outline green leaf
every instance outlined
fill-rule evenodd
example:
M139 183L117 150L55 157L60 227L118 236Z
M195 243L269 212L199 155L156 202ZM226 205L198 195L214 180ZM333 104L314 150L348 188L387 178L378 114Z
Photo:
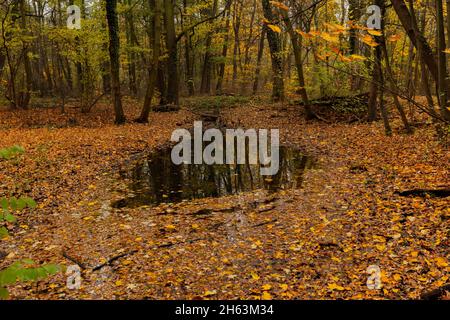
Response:
M23 210L27 205L27 201L22 197L17 200L17 210Z
M31 268L29 269L24 269L18 270L18 274L17 275L20 281L34 281L38 279L38 273L36 269L35 268Z
M27 197L22 197L21 199L26 202L27 206L28 204L28 207L32 209L36 207L37 204L36 203L34 199Z
M9 295L9 293L7 289L3 287L0 287L0 299L4 300L8 299Z
M24 264L26 264L30 265L36 263L31 259L25 258L27 259L23 259L20 261Z
M15 218L12 214L8 213L5 213L4 218L7 222L13 223L17 221L16 216Z
M9 205L8 200L6 198L2 197L0 200L0 204L3 210L7 210Z
M6 269L0 272L0 286L3 286L15 283L18 275L17 272L17 270L13 268L6 268Z
M13 211L17 209L17 199L14 197L13 197L9 199L9 205L11 209L12 211L13 209Z
M15 156L19 154L21 154L25 152L24 148L20 146L16 145L8 148L0 149L0 158L6 159L6 160L10 159Z
M9 235L8 230L4 227L0 227L0 238L4 238L8 236Z
M62 268L58 265L52 264L49 264L45 265L41 268L45 269L46 272L51 275L54 274L58 273L61 269Z

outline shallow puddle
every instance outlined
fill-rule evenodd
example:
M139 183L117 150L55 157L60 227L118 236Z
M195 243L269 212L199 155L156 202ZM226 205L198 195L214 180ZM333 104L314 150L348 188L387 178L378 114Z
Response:
M139 160L134 168L121 175L127 182L126 197L113 203L113 207L136 207L144 205L155 205L161 203L174 203L194 199L210 197L219 197L257 189L265 189L273 192L283 189L299 188L302 184L304 171L312 167L314 163L312 158L303 154L300 150L280 145L279 160L279 172L273 176L260 176L260 165L226 165L187 164L175 165L171 160L171 148L165 148Z

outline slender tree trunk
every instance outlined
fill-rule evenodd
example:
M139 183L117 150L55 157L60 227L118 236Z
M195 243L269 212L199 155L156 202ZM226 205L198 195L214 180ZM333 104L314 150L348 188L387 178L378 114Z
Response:
M284 89L283 72L282 61L281 44L279 34L274 31L265 24L264 27L266 30L269 46L271 56L272 66L273 87L272 94L272 99L276 102L284 100ZM262 0L263 11L265 19L271 23L272 23L276 20L271 7L269 0Z
M179 103L179 91L178 68L177 43L176 42L174 18L174 4L172 0L164 0L164 12L165 18L166 36L166 40L168 52L168 59L167 63L168 75L168 85L167 90L166 103L178 105Z
M450 120L450 111L446 108L448 108L448 91L449 85L447 69L446 56L444 50L446 49L445 36L445 31L443 9L443 5L442 0L435 0L436 7L437 25L437 37L438 75L438 99L441 112L442 116L447 120Z
M295 60L299 85L298 91L302 98L304 104L306 116L307 119L314 119L315 115L312 110L310 106L307 92L305 86L305 80L303 68L302 53L302 37L299 38L292 25L292 23L288 15L288 12L281 10L283 15L283 19L286 26L291 39L292 46Z
M234 2L233 19L234 38L233 55L233 59L232 63L233 67L232 84L233 91L235 91L236 86L238 79L238 61L240 53L240 39L239 35L241 23L241 14L243 6L243 0Z
M386 135L390 136L392 135L392 131L389 120L389 114L386 106L384 100L384 77L382 67L382 50L384 39L385 17L385 10L386 12L385 4L385 0L376 0L375 3L377 5L381 8L382 13L381 20L381 30L382 36L375 36L376 41L378 45L375 49L375 67L377 68L378 78L380 83L379 88L379 104L385 130Z
M383 34L380 40L382 50L385 61L386 68L388 80L389 84L390 84L391 92L394 102L396 108L399 113L406 130L406 132L410 134L414 132L410 125L405 113L403 106L402 106L396 93L394 92L398 92L398 87L395 82L393 70L392 70L388 53L386 44L385 35L383 29ZM383 9L384 14L385 9Z
M25 86L24 90L22 94L21 105L18 107L22 107L24 109L28 109L29 102L30 102L32 86L32 72L30 60L28 54L29 50L28 49L28 45L24 43L23 48L23 57L25 73ZM27 30L26 25L25 2L25 0L21 0L20 4L21 20L21 29Z
M149 7L153 9L153 26L152 30L150 34L152 35L150 41L153 45L153 55L152 64L150 72L149 77L143 108L140 117L135 121L142 123L148 123L148 119L151 109L151 105L155 89L158 73L159 58L160 54L161 40L161 9L162 5L161 0L149 0Z
M213 33L209 32L206 39L205 48L206 51L204 59L202 75L201 83L200 92L204 94L209 94L211 90L212 67L212 54L211 50L212 40L212 34ZM210 17L214 17L216 15L218 3L218 0L213 0L213 6L211 12Z
M185 56L186 72L185 70L186 76L186 83L188 90L188 94L189 96L193 96L195 94L194 77L193 61L191 52L192 48L192 42L190 33L189 33L185 35ZM187 0L183 0L184 13L181 18L184 25L184 21L183 15L187 17L187 11L188 5Z
M422 48L421 57L423 61L427 66L429 70L436 82L438 81L438 70L435 58L432 50L428 43L422 34L418 29L410 12L403 0L391 0L391 2L399 18L399 19L412 43L417 48L420 44Z
M117 0L108 0L106 3L106 13L108 25L109 37L109 50L111 66L112 93L114 106L115 116L115 124L121 124L125 123L126 119L123 111L121 98L120 81L120 76L119 71L120 67L119 60L119 30L117 12Z
M222 90L223 80L225 73L225 68L227 53L228 53L230 20L230 9L231 1L228 1L225 16L225 20L226 20L224 29L225 35L223 44L222 49L222 62L220 63L216 88L216 94L222 94Z
M133 49L128 48L127 58L128 60L128 81L130 93L133 96L137 96L136 69L136 54ZM131 4L132 6L131 0L127 0L128 11L129 10L125 16L126 31L126 35L127 43L128 47L133 47L137 45L134 41L135 37L134 19L132 10L131 9Z
M260 76L261 64L262 59L264 50L264 45L266 33L266 29L267 28L263 27L261 33L259 41L258 51L256 67L255 72L253 87L252 91L254 96L258 91L259 81Z

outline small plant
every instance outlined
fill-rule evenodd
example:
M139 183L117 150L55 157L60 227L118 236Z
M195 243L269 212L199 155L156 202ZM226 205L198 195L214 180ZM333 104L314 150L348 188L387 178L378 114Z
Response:
M23 147L16 145L11 147L0 149L0 159L4 159L8 160L20 154L23 154L25 151Z
M6 286L21 281L37 281L60 271L60 266L52 264L48 264L37 267L33 267L35 264L34 260L26 259L15 262L11 265L0 271L0 299L8 299L9 293ZM6 223L15 223L17 219L12 213L13 212L20 211L28 207L28 208L32 209L36 207L36 203L32 198L26 197L21 197L18 199L14 197L8 198L2 197L0 200L0 240L5 237L9 236L8 229L3 225ZM10 159L19 154L24 153L24 148L17 146L6 148L7 149L0 149L0 158L6 159Z
M16 222L16 217L10 212L17 211L21 211L27 207L32 209L36 207L36 204L34 200L28 197L22 197L18 199L14 197L8 199L3 196L0 200L0 205L1 209L0 214L0 222L7 222L12 223ZM8 236L8 232L5 226L0 226L0 238Z
M36 281L45 278L50 275L57 274L60 270L60 266L53 264L48 264L38 267L30 267L36 263L29 259L25 259L20 261L17 261L5 269L0 271L0 299L8 299L9 293L6 286L19 282Z

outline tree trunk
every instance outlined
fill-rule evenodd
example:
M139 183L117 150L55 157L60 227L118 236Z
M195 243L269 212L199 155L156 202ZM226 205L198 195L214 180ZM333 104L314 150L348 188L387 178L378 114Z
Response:
M227 4L225 16L226 24L225 22L224 32L226 33L224 39L222 50L222 60L219 66L218 78L217 81L216 90L216 94L222 94L222 90L223 80L225 72L225 68L226 60L228 49L229 36L230 20L230 9L231 1L228 1Z
M261 67L261 63L263 55L264 49L264 44L266 33L266 29L267 28L263 27L261 32L259 44L258 49L257 61L256 66L254 79L253 88L253 95L255 95L258 91L259 82L259 78Z
M268 40L272 63L273 83L272 98L274 102L276 102L284 100L284 87L283 74L282 61L281 44L279 34L274 31L265 24L263 25L266 30ZM272 23L276 20L271 7L269 0L262 0L263 11L265 19L271 23Z
M448 93L449 83L447 75L447 71L446 54L444 51L446 49L445 36L445 31L443 9L443 5L442 0L435 0L436 7L437 23L436 33L437 31L437 37L438 75L438 99L441 112L443 119L450 120L450 111L446 108L448 108Z
M188 90L188 95L192 97L195 93L194 78L193 61L191 53L192 47L192 42L190 33L188 33L185 37L185 65L186 83ZM183 0L184 13L181 17L183 26L184 24L184 20L183 16L187 16L187 6L188 8L187 0Z
M206 50L204 59L202 75L200 92L204 94L209 94L211 89L212 66L212 55L211 51L212 39L212 34L213 33L209 32L206 39L205 50ZM210 17L214 17L216 15L218 3L218 0L214 0L213 5L211 12Z
M133 96L137 96L136 69L136 54L133 49L128 48L127 58L128 60L128 81L130 93ZM127 0L128 11L125 17L126 31L126 35L127 43L128 47L133 47L137 45L134 41L135 37L134 19L133 14L131 7L132 4L130 0Z
M28 49L28 45L24 43L23 46L23 57L25 73L25 86L21 99L19 107L27 110L29 103L31 97L32 83L32 72L30 60L28 54L29 50ZM20 4L21 20L21 29L27 30L26 23L25 0L21 0Z
M438 81L438 71L436 61L431 48L426 40L422 34L418 29L417 25L415 24L412 16L404 1L402 0L391 0L391 1L400 21L404 28L413 45L417 48L419 44L423 48L421 54L421 58L428 68L433 77L436 82Z
M119 71L120 67L119 62L119 30L117 12L117 0L110 0L106 2L106 13L108 25L109 37L109 49L111 69L111 75L112 93L114 106L115 116L115 124L121 124L125 123L126 119L123 111L121 98L120 83L120 76Z
M150 112L151 108L151 104L153 97L155 89L158 73L159 58L160 54L161 40L161 0L149 0L149 5L153 10L153 27L151 32L151 36L150 43L153 43L153 55L152 64L150 72L149 77L143 108L140 117L135 121L142 123L148 123L148 119Z
M167 68L168 70L168 85L167 90L166 103L178 105L179 103L179 91L178 68L177 45L175 33L174 14L174 4L172 0L164 0L164 13L165 17L166 39L168 54Z
M302 53L302 37L299 38L292 25L292 23L288 15L288 12L281 10L283 15L283 19L286 26L291 39L297 72L298 79L299 85L298 91L302 98L304 104L306 116L307 119L314 119L315 116L310 106L307 92L305 86L305 80L303 68Z

